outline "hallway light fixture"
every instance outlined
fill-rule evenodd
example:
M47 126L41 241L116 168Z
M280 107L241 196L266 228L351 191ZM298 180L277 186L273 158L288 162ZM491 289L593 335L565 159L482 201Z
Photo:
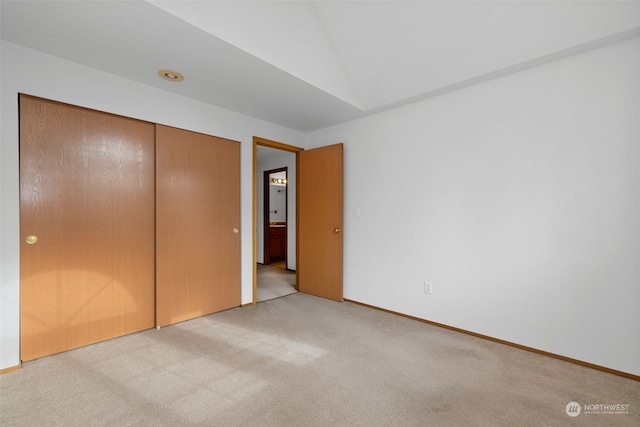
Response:
M285 185L287 184L287 180L282 178L270 178L270 182L273 184L278 185Z

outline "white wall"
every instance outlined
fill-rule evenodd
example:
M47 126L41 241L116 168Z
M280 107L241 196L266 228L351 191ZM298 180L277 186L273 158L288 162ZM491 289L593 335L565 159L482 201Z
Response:
M638 375L640 365L640 39L634 39L406 106L306 135L308 148L343 141L345 153L345 233L344 294L346 298ZM423 281L433 282L433 295L423 292Z
M286 222L286 210L287 206L286 193L286 186L282 185L270 184L269 197L269 208L270 206L269 221L272 222Z
M640 40L635 39L383 113L309 134L306 142L311 146L345 142L345 297L634 374L640 375L640 117ZM2 41L0 176L0 369L19 364L19 324L18 91L29 94L237 140L242 142L242 303L251 302L252 135L304 147L304 135L292 131L13 45ZM423 281L432 280L434 293L426 296L423 291Z
M287 269L296 270L296 157L295 153L283 151L281 155L269 158L257 164L257 175L256 179L257 191L256 200L257 198L257 251L256 258L258 263L264 263L264 224L263 217L264 189L263 185L264 177L264 171L287 167L287 177L288 181L287 190L288 194L287 217Z
M301 147L305 136L300 133L124 79L14 45L3 41L1 47L2 51L0 171L0 212L0 369L19 365L19 223L18 152L18 93L23 93L140 119L241 141L241 200L242 212L241 223L242 255L242 304L251 303L253 298L252 279L253 264L252 243L252 184L253 180L252 139L253 135Z

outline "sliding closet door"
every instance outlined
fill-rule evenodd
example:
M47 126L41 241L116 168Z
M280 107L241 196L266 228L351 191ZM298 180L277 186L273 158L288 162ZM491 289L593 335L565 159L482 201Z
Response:
M157 326L164 326L240 305L240 146L238 142L164 126L156 125L156 210Z
M20 96L20 200L21 244L20 256L21 282L21 359L25 361L145 329L154 327L154 124L27 96Z

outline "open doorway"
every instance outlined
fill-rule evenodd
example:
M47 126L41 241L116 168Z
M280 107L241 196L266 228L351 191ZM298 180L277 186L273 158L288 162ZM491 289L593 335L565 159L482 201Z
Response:
M287 269L287 247L288 227L287 220L288 190L287 167L264 171L263 176L263 189L264 193L263 202L264 208L263 213L264 245L263 264L281 268Z
M288 259L288 237L289 233L288 214L288 191L289 183L287 166L263 171L263 174L263 260L262 264L257 264L257 302L264 301L288 295L297 292L295 271L289 268ZM258 169L262 170L266 164L290 163L289 153L270 153L270 157L264 154L265 149L262 149L258 161ZM295 240L295 230L291 230L294 238Z
M287 269L295 271L297 291L337 301L343 301L343 159L343 144L339 143L305 150L301 148L253 136L254 179L253 188L253 244L254 264L253 285L253 303L257 302L258 265L264 262L263 258L264 226L261 193L260 189L263 183L263 171L270 168L261 166L262 172L258 173L258 162L259 152L274 149L276 153L283 152L293 154L293 166L288 169L288 195L295 195L295 203L289 198L287 217L288 236L287 259ZM291 177L292 173L296 173L296 178ZM278 166L270 165L273 170Z
M297 292L296 277L296 151L284 149L277 143L267 140L277 146L256 144L255 149L255 187L256 193L254 213L256 218L255 259L254 301L259 302L288 295Z

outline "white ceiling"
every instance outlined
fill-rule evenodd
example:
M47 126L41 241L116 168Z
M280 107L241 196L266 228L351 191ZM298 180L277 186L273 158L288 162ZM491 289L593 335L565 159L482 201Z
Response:
M628 38L640 36L640 0L629 1L217 1L1 1L2 39L117 75L301 131L311 131L503 75ZM162 68L174 69L186 75L183 83L164 82L155 74Z
M257 148L257 163L260 164L266 161L270 161L273 159L279 159L288 158L287 161L291 161L291 157L292 155L295 163L295 153L282 150L265 146L257 145L256 150Z

